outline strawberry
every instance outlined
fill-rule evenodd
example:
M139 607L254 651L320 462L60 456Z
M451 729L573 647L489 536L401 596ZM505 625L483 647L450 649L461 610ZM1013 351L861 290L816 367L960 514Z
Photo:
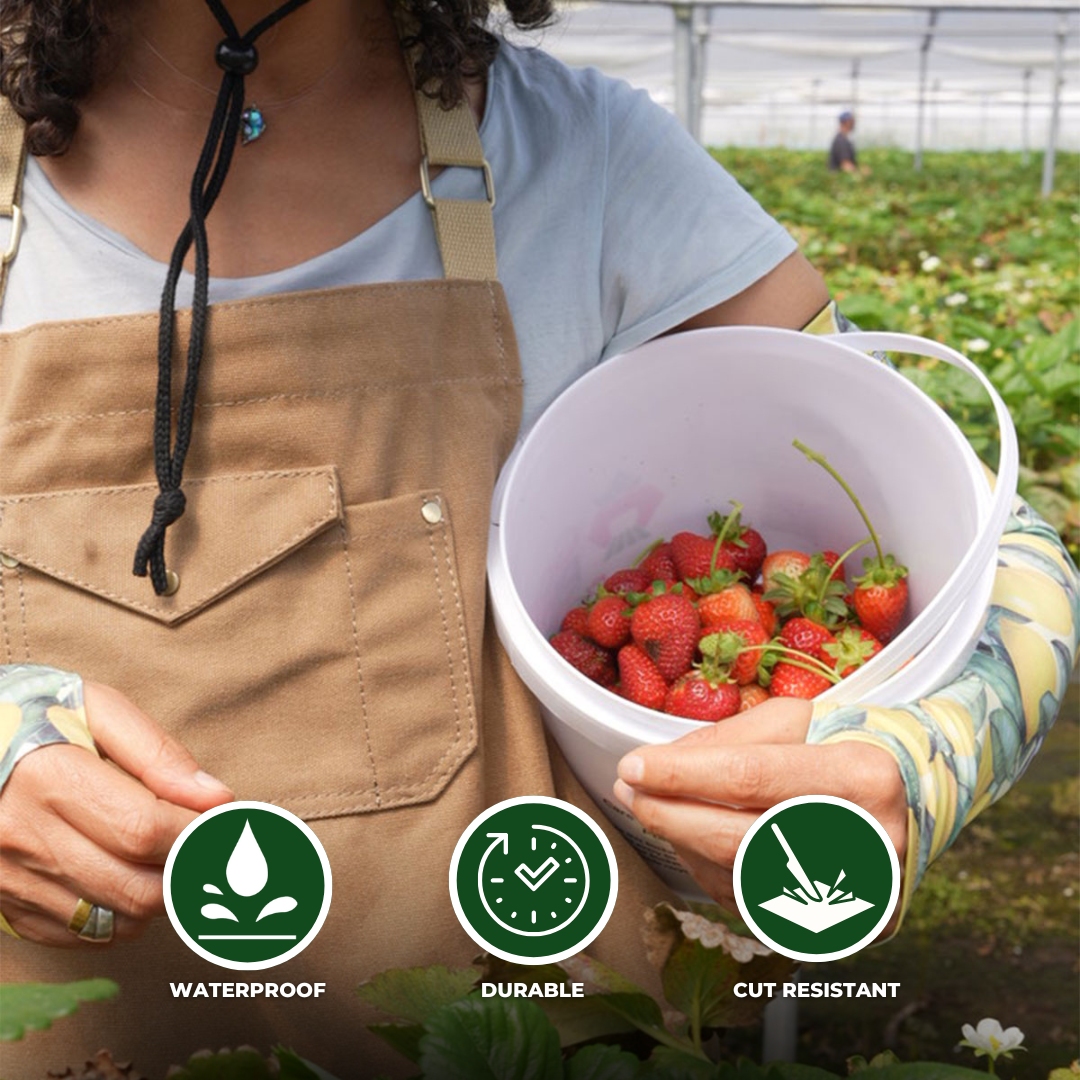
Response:
M661 542L653 548L640 564L640 569L646 576L648 580L645 588L654 581L674 582L678 579L678 575L672 555L672 548L670 543Z
M762 566L763 583L766 593L777 587L776 574L781 573L794 580L798 578L810 565L810 556L802 552L790 550L774 551L766 557Z
M812 699L830 688L832 684L824 675L782 660L773 669L770 686L770 692L773 697L789 697Z
M847 627L840 631L834 641L823 646L823 660L834 665L840 675L841 679L846 678L883 649L881 642L865 629L861 627Z
M672 682L688 671L692 665L697 643L700 621L692 603L678 592L670 592L647 600L635 608L631 621L631 630L634 641L655 663L661 674L668 682Z
M768 636L771 637L776 633L777 619L774 606L771 602L765 600L761 595L752 592L751 598L757 611L759 619Z
M756 684L739 687L740 699L739 713L744 712L768 700L771 695L766 689Z
M603 587L608 593L619 594L625 594L629 592L641 592L648 589L654 580L642 567L618 570L604 581Z
M722 678L711 679L702 671L692 671L682 676L667 692L663 706L664 711L670 714L701 721L719 721L738 713L741 701L739 689L735 684Z
M563 630L551 637L551 644L562 657L584 675L603 686L611 686L616 680L616 671L611 653L572 630Z
M783 627L779 635L779 642L787 647L831 663L830 659L823 651L824 647L836 641L833 635L825 626L804 617L798 617L789 620Z
M842 581L835 580L841 571L831 569L841 560L838 555L830 565L823 553L815 553L810 559L808 566L795 579L781 570L773 574L774 586L765 593L765 598L775 604L777 614L783 619L799 614L830 628L835 628L850 619L850 612L843 598L846 589Z
M688 532L681 532L672 537L671 544L671 553L679 579L689 582L694 579L707 577L714 568L731 570L735 569L731 556L718 547L715 537L707 538Z
M730 665L730 677L739 685L748 685L756 679L762 650L744 651L751 646L768 644L770 638L758 620L731 619L710 628L711 632L702 637L699 646L705 659L716 664Z
M887 555L882 564L875 564L869 559L864 561L865 574L855 579L856 586L853 597L855 611L862 626L883 643L888 643L899 628L905 612L908 598L907 569L896 564L892 555Z
M620 689L623 696L636 703L652 709L662 710L668 690L666 682L654 663L644 651L635 644L627 644L618 652L618 664L620 676Z
M824 550L820 553L826 566L831 570L840 562L842 557L839 553L829 550ZM843 566L833 575L833 579L843 582L845 579Z
M766 544L760 533L740 521L742 505L732 499L733 511L725 517L718 512L710 515L708 520L714 534L722 538L721 549L730 556L735 568L745 574L748 581L754 581L760 571L767 552Z
M588 607L584 606L580 606L572 609L567 613L562 622L560 629L563 631L573 631L584 636L587 632L587 625L589 613Z
M883 643L888 643L899 628L906 608L908 595L907 568L897 563L892 554L885 554L878 536L865 510L851 488L839 473L821 454L811 450L796 439L793 444L809 459L823 468L838 482L850 499L866 525L875 548L876 557L863 559L864 574L854 579L855 588L853 598L855 612L863 626Z
M760 621L757 608L752 595L746 586L738 582L733 582L717 591L708 591L698 600L698 615L703 625L714 626L733 619L741 620Z
M587 623L587 636L601 646L611 649L618 649L630 640L630 618L624 613L628 610L625 598L618 595L603 596L594 603L589 611Z

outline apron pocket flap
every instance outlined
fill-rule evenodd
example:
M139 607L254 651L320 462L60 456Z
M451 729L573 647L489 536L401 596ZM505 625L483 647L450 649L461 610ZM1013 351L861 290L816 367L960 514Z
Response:
M0 498L0 552L23 564L170 625L202 609L289 554L342 517L336 469L330 466L310 469L245 473L184 480L187 511L167 532L165 565L179 573L180 586L173 596L156 596L148 578L137 578L132 571L136 544L149 521L158 486L151 484L69 490Z

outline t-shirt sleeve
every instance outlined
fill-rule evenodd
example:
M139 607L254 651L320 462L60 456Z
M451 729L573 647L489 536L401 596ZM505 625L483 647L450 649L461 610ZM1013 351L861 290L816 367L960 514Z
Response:
M671 114L623 81L606 80L608 151L606 166L601 275L605 346L602 359L627 351L745 290L797 249L794 239L686 132Z

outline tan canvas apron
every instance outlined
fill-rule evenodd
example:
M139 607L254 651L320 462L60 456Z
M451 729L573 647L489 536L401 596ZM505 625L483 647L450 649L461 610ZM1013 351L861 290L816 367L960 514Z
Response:
M279 981L326 981L328 995L317 1001L173 1000L169 982L247 979L195 957L163 919L138 943L67 951L3 940L3 979L56 981L105 975L119 982L123 995L2 1049L0 1074L15 1080L82 1059L102 1047L152 1073L204 1046L288 1044L345 1078L401 1070L404 1062L367 1033L352 988L387 967L469 962L479 951L456 922L446 887L449 861L459 833L481 810L510 795L559 792L604 821L549 750L535 705L511 669L485 614L485 549L492 484L519 431L522 375L507 305L495 271L490 204L434 200L433 215L447 279L342 288L214 306L185 485L189 511L169 532L166 557L181 579L176 595L161 597L131 572L132 551L154 500L150 423L155 391L157 313L44 324L0 336L0 553L0 662L31 660L73 670L122 690L243 798L273 802L309 820L328 850L335 896L323 931L301 956L259 977ZM668 894L610 829L620 863L621 888L612 923L589 951L635 977L647 978L639 931L644 906ZM420 97L423 146L430 165L486 166L468 107L445 113ZM3 145L10 200L22 141L9 116Z

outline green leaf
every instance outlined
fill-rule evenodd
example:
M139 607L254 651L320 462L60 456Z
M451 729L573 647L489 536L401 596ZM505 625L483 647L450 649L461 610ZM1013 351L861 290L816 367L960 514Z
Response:
M169 1080L271 1080L272 1074L265 1058L254 1049L244 1048L233 1051L226 1050L216 1053L205 1051L192 1055L184 1067L169 1071ZM305 1080L304 1073L296 1074Z
M773 1063L768 1066L767 1080L838 1080L837 1074L825 1070L818 1067L795 1063Z
M660 1007L652 997L643 993L614 993L594 995L593 999L655 1040L669 1045L676 1040L665 1026Z
M565 1080L634 1080L642 1072L643 1064L635 1055L610 1045L592 1045L584 1048L571 1057L565 1067Z
M356 988L358 996L368 1004L388 1015L417 1024L422 1024L439 1009L463 998L471 992L477 982L478 972L474 967L450 969L440 965L435 966L388 970L374 977Z
M117 984L107 979L92 979L62 984L34 983L0 983L0 1041L13 1041L21 1039L27 1031L49 1029L53 1020L69 1015L76 1011L80 1002L105 1000L114 997L119 991Z
M687 1052L663 1046L655 1048L645 1067L645 1075L651 1080L719 1080L719 1070L716 1064Z
M413 1062L418 1062L420 1054L420 1040L425 1030L424 1026L420 1024L385 1023L368 1025L368 1030L379 1037L399 1053Z
M468 998L442 1008L428 1019L427 1030L420 1040L420 1063L422 1074L432 1080L562 1080L562 1063L558 1035L540 1008L528 1000Z
M290 1049L278 1045L273 1052L280 1066L279 1080L338 1080L334 1076L325 1070L301 1057Z
M950 1064L938 1063L918 1062L914 1063L892 1064L873 1070L873 1080L986 1080L987 1074L984 1070L975 1070Z
M588 995L584 998L556 999L541 999L536 1001L558 1033L561 1047L566 1047L592 1040L634 1031L635 1027L631 1022L605 1006L603 1002L603 995Z

